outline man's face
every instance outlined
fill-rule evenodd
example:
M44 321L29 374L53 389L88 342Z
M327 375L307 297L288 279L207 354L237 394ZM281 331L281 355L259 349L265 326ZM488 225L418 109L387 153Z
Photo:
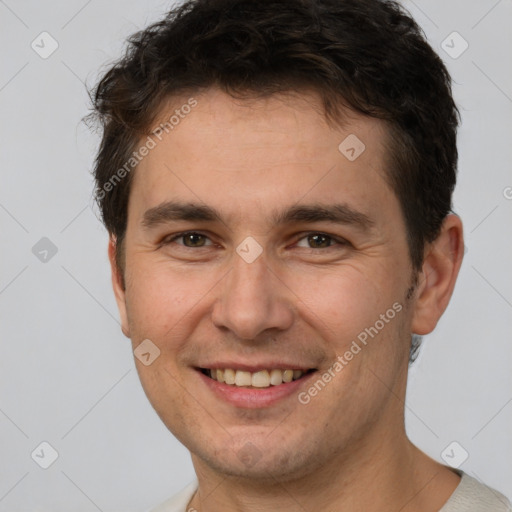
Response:
M125 243L125 292L116 287L125 332L131 337L134 349L148 338L161 352L149 366L135 360L146 395L165 424L194 454L194 460L225 473L265 478L290 478L311 472L334 457L346 456L362 443L375 447L403 429L403 405L399 399L405 388L413 306L406 300L412 274L404 223L397 198L385 181L385 128L380 121L351 114L342 128L329 127L315 96L279 97L238 102L217 90L194 96L198 104L165 136L138 165L132 186ZM290 383L260 388L239 387L213 380L200 369L226 369L239 370L315 370ZM216 210L220 219L180 218L171 202ZM182 103L175 101L169 112L162 112L161 121L167 120ZM339 213L337 221L325 217L319 208ZM355 136L366 146L359 156ZM254 381L266 385L265 372ZM324 384L310 390L320 378ZM331 378L321 378L330 369ZM240 384L248 375L240 373Z

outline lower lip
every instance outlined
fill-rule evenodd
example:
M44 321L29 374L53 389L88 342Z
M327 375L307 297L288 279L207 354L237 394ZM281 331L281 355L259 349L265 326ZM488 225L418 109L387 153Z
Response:
M311 372L296 380L289 383L285 383L275 386L271 386L267 388L247 388L221 383L205 375L200 370L196 370L199 376L212 392L225 401L235 406L235 407L252 409L268 407L273 405L298 392L298 389L304 385L315 372Z

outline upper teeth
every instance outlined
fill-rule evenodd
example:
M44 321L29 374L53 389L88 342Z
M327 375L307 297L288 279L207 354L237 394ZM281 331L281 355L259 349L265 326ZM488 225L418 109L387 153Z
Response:
M299 378L305 373L301 370L282 369L263 370L253 373L246 371L227 369L212 369L208 371L211 378L220 382L241 387L248 386L263 388L273 385L279 385L283 383L288 383Z

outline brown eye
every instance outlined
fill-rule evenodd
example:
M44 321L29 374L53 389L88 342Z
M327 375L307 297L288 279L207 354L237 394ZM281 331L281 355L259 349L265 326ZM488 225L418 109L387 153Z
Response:
M180 237L184 240L184 245L188 247L201 247L205 245L205 236L201 234L195 233L188 233Z
M336 244L342 245L342 242L334 239L332 236L322 233L311 233L301 238L297 244L299 247L303 247L315 249L321 249L330 247Z
M164 245L176 244L182 246L189 248L196 248L208 246L213 245L209 239L206 235L200 233L194 232L185 232L173 236L164 241ZM211 243L206 243L209 241Z
M309 235L307 238L310 245L314 248L322 248L331 246L332 238L326 235L320 234L316 234L314 235Z

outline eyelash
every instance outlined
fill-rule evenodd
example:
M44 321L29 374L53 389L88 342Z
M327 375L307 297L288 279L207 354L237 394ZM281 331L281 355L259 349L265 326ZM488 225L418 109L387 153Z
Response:
M316 251L322 249L330 249L336 245L343 246L347 246L351 244L348 241L322 232L313 231L311 232L303 233L301 237L297 239L296 243L311 236L316 235L320 235L329 239L334 242L327 247L321 248L313 248L309 247L310 250ZM205 234L197 231L187 231L185 232L178 233L169 238L164 239L161 243L162 246L169 245L176 240L192 234L197 235L203 236L211 241L209 237ZM183 244L177 244L187 249L201 249L206 247L210 247L215 244L210 245L206 246L190 247Z

